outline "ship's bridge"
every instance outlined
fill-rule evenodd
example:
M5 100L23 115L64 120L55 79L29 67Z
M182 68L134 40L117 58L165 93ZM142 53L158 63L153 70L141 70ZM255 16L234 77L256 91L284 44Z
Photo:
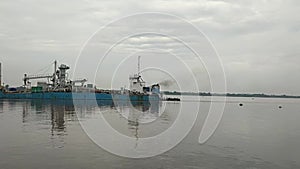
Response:
M138 92L142 93L143 91L144 86L145 88L145 83L139 74L134 74L134 75L129 77L130 85L130 90L134 92Z

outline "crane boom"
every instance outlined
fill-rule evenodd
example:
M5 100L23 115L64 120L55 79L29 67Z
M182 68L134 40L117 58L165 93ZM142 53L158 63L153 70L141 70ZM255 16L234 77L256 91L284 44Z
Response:
M46 78L51 78L54 76L52 75L32 75L30 76L26 76L22 79L25 80L37 79Z
M36 79L49 78L53 78L53 75L32 75L28 76L27 74L24 74L24 79L23 77L24 85L27 85L27 81L32 79Z

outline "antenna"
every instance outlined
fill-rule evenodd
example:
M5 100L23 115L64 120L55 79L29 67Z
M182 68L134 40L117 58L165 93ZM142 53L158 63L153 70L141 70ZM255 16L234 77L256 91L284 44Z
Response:
M138 75L140 75L140 62L141 56L138 56Z

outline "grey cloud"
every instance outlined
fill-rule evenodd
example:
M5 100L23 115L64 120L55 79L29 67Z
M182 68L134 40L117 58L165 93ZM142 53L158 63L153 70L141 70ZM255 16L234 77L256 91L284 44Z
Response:
M75 59L84 43L96 30L113 20L139 12L164 12L179 16L194 24L208 36L220 54L223 61L228 79L228 91L243 92L259 92L300 94L300 78L298 73L300 60L299 55L300 20L297 16L300 7L298 0L288 0L284 1L278 0L266 1L262 0L258 1L246 0L241 1L229 0L224 1L194 0L185 0L165 1L161 0L145 1L137 1L133 0L127 1L116 0L110 1L86 0L62 1L43 1L29 0L25 1L0 1L0 54L4 69L4 82L16 85L21 84L21 79L24 72L33 72L56 59L69 64L73 66ZM156 50L163 50L181 55L192 55L186 49L182 49L180 44L162 36L154 37L144 37L140 36L132 38L121 44L119 48L127 48L129 52L135 49L141 51L148 49ZM152 18L153 25L161 29L170 29L173 21L162 18ZM105 35L113 39L117 36L113 33L128 29L128 26L112 28L112 33ZM144 27L138 23L128 23L137 30ZM187 32L185 35L191 42L195 41L192 35ZM103 41L99 44L94 42L96 46L107 45L111 41ZM198 76L206 76L204 70L200 69ZM210 89L207 86L202 88Z

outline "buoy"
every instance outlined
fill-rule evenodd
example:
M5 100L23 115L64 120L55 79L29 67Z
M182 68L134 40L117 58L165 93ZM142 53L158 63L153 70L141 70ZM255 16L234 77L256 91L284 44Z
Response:
M280 109L283 107L280 105L277 107Z
M239 106L243 106L242 102L241 104L240 102Z

